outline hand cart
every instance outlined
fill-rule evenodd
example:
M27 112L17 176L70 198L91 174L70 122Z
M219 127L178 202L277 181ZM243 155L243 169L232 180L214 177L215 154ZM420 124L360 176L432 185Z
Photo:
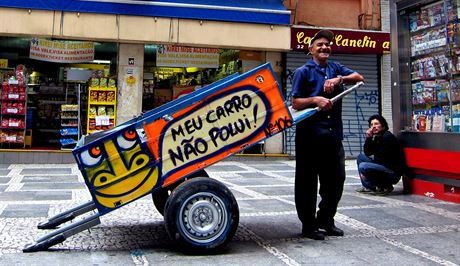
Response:
M24 252L42 251L65 240L69 237L94 226L100 224L100 217L146 195L152 195L154 204L159 212L164 215L166 229L170 237L186 248L197 250L212 250L222 246L231 240L237 229L239 218L239 209L234 196L224 184L208 177L204 169L208 166L245 149L288 128L319 111L315 108L296 111L288 107L269 64L265 64L241 75L235 74L221 80L138 116L109 130L92 134L82 138L72 152L92 197L92 200L52 217L38 225L38 229L56 229L23 248ZM360 82L331 99L335 102L364 83ZM92 211L95 212L81 219L58 228L62 224L72 221L77 217Z

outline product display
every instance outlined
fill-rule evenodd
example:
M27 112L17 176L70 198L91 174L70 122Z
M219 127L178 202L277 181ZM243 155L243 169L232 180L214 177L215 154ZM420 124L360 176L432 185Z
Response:
M25 142L27 111L27 76L25 67L22 65L18 65L15 70L14 76L11 76L7 79L3 80L0 95L0 104L1 102L0 111L0 145L20 145L24 147Z
M41 85L36 88L38 92L34 95L30 95L35 99L36 111L36 116L33 124L34 130L34 146L53 147L57 148L61 147L60 141L61 137L59 130L61 129L61 105L69 103L73 103L76 101L75 92L69 89L66 84L57 84L51 81L50 83Z
M91 78L90 82L90 86L88 90L88 105L87 128L87 134L91 134L91 133L111 128L115 125L116 115L116 94L117 90L113 79L101 78Z
M460 132L457 125L457 105L460 105L460 64L459 22L457 16L457 7L450 1L438 1L410 13L409 16L411 67L412 122L410 128L416 131L453 132Z
M63 104L61 107L61 125L62 129L60 129L60 136L61 134L60 142L62 146L62 149L67 149L74 148L80 136L79 131L80 120L79 111L79 105Z

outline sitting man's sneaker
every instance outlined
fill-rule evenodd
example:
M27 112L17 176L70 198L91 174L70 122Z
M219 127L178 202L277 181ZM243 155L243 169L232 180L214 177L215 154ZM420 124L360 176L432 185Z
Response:
M395 188L391 185L390 187L384 188L379 188L373 193L374 195L383 196L390 194L394 189Z
M320 228L325 230L327 235L330 236L342 236L344 235L344 231L343 230L339 228L334 225L333 225L329 227L322 227Z
M309 230L303 229L302 232L302 236L312 239L317 240L324 240L325 238L325 233L317 229L313 230Z
M362 188L358 188L356 191L356 192L363 193L371 193L375 191L365 187L360 187Z

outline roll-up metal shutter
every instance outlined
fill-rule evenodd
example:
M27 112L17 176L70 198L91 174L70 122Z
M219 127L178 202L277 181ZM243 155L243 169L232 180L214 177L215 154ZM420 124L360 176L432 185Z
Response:
M344 126L344 137L343 141L346 157L356 157L361 153L365 138L365 133L368 127L367 119L372 115L379 113L380 99L379 63L377 55L343 54L333 54L331 60L339 62L363 75L365 79L365 85L343 99L342 117ZM287 67L286 77L287 93L289 96L291 91L293 74L295 69L306 63L309 56L302 52L289 52L286 59ZM286 152L290 155L295 155L295 126L286 132Z

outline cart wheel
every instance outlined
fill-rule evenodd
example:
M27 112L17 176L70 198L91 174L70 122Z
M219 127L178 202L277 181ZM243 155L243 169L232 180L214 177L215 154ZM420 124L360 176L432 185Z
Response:
M170 186L159 190L152 193L152 197L154 205L158 211L161 215L164 215L164 209L169 196L174 189L181 183L184 181L184 180L181 180ZM185 180L198 177L209 177L209 176L205 170L199 170L186 178Z
M195 178L182 183L173 191L168 200L165 207L165 221L166 229L170 237L175 240L185 249L199 251L210 251L221 247L231 240L237 230L239 219L239 212L237 203L231 191L223 184L215 180L208 178Z

